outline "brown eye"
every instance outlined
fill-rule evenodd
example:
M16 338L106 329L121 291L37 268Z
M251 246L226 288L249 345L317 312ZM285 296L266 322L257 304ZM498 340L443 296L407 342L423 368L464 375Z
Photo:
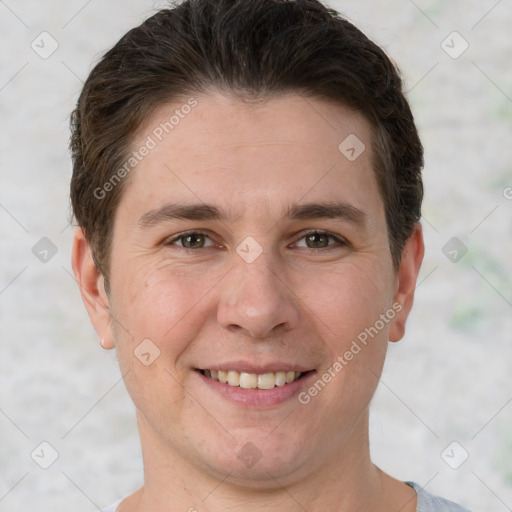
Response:
M199 232L189 232L183 233L170 240L166 245L175 245L176 241L181 243L178 245L186 249L199 249L213 245L213 242L206 246L206 241L210 239L206 234Z
M183 237L182 238L184 247L189 248L195 249L196 248L200 248L204 246L204 236L200 234L199 235L195 234L191 234L193 235L187 235Z
M307 243L310 248L316 248L321 247L321 248L325 247L329 245L329 236L324 234L318 233L314 233L316 234L311 234L306 236L305 238Z
M328 249L347 245L346 242L342 239L336 236L326 232L318 231L313 231L306 234L299 240L305 240L305 245L298 245L301 247L305 247L311 249ZM335 243L329 243L330 240L334 240Z

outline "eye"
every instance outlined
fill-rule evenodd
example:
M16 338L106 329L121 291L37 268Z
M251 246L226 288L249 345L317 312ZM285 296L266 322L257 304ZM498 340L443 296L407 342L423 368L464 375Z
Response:
M312 249L329 249L333 246L344 246L348 245L346 241L340 237L334 235L327 232L316 230L311 230L304 235L298 240L304 240L306 245L301 246ZM333 244L329 244L329 240L333 240L336 242Z
M342 238L327 232L316 230L311 230L303 235L298 241L305 240L305 245L301 245L297 242L295 245L302 248L321 250L330 250L331 248L347 246L348 242ZM186 250L195 250L214 246L215 244L206 233L195 231L188 231L180 234L164 243L169 246L177 245ZM335 243L329 243L332 239Z
M205 247L209 247L214 245L210 238L205 233L194 231L190 231L178 235L164 244L169 245L173 245L177 242L181 242L180 246L185 249L191 249L189 250L200 249ZM210 244L206 246L205 240L210 240Z

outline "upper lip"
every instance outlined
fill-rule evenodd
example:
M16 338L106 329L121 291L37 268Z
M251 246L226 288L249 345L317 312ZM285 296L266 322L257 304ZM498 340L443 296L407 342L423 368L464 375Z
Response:
M245 373L263 374L264 373L275 373L279 371L289 372L287 371L305 372L315 369L303 365L286 362L271 362L258 364L245 361L229 361L231 362L213 363L208 363L207 365L199 367L196 369L207 370L232 370Z

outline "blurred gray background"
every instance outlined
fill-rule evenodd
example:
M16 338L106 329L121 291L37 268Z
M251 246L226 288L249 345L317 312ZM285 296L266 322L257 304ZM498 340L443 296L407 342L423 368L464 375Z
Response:
M423 223L427 249L406 338L391 346L383 377L372 406L371 442L374 461L399 479L416 481L433 493L443 495L477 511L503 512L512 509L512 279L510 270L512 255L512 0L449 1L431 0L355 1L329 1L376 42L382 45L401 68L425 149L425 194ZM156 11L165 2L101 0L0 0L0 32L3 40L0 65L0 233L1 237L0 296L0 511L90 511L104 507L142 484L142 463L132 404L124 389L113 351L102 351L82 304L70 267L72 228L69 224L68 191L71 167L68 151L68 118L85 78L102 53L113 45L126 31Z

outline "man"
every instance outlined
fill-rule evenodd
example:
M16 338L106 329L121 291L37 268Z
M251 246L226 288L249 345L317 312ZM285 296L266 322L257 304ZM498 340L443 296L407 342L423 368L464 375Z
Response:
M72 116L73 175L70 194L77 223L73 249L73 267L88 313L104 348L116 350L127 389L136 407L144 462L145 486L106 510L123 512L227 510L246 511L463 511L461 507L426 493L415 483L397 481L371 463L368 436L369 405L381 374L388 342L402 339L424 251L420 223L423 152L397 70L382 50L338 14L315 0L190 0L158 13L125 35L91 72Z

